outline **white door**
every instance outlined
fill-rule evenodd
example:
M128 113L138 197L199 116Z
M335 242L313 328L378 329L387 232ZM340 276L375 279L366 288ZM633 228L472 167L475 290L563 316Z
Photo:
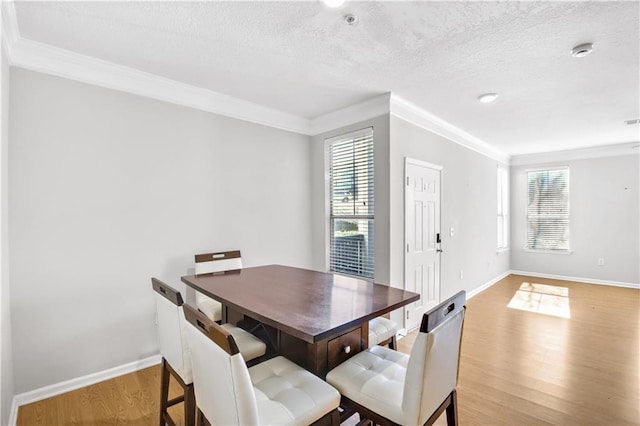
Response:
M427 310L439 303L440 299L440 189L441 173L442 167L407 158L405 162L405 290L416 292L421 295L420 300L405 307L405 327L408 331L419 326L423 315Z

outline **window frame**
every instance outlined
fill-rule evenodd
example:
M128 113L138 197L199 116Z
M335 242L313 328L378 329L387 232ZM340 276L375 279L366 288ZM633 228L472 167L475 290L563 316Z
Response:
M559 166L541 167L526 169L525 172L525 186L524 209L524 251L534 253L558 254L565 255L572 254L571 245L570 227L571 225L571 209L570 202L571 196L570 173L570 167L567 165L563 165ZM566 217L568 222L567 227L569 230L569 236L566 249L532 248L529 247L528 235L529 219L528 207L529 205L529 190L528 185L529 177L529 173L558 171L561 170L566 170L567 194L567 212Z
M325 259L326 270L332 273L360 278L370 280L374 280L375 270L375 172L375 150L374 127L370 126L331 137L324 139L325 168L324 166L325 178ZM373 210L370 214L364 215L353 214L351 215L333 215L331 210L332 202L331 172L332 168L331 148L333 144L350 140L354 140L362 137L370 137L373 151L371 162L372 173L371 182L372 197L373 203ZM369 221L372 230L371 234L374 241L368 240L366 246L369 254L367 256L371 262L370 275L362 274L352 274L347 272L332 270L332 221L341 218L346 219L365 220Z
M510 250L510 177L510 170L508 165L498 164L497 167L497 228L496 232L497 244L497 252L501 252ZM502 222L503 227L502 232L502 242L500 239L500 218L502 218ZM501 171L504 180L503 181L504 185L501 185ZM506 198L506 204L504 199L504 198Z

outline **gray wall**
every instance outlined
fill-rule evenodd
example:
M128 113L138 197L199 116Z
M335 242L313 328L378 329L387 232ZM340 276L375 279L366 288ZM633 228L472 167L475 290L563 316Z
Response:
M390 198L391 283L403 283L404 269L404 162L407 157L442 166L442 182L441 224L442 234L441 279L441 299L446 298L461 290L471 291L509 270L509 251L497 253L497 168L498 162L431 132L392 115L390 128L391 140L390 168L391 184ZM454 237L449 236L449 227L454 227ZM463 279L458 273L463 270Z
M8 424L14 391L12 353L9 266L8 239L8 139L10 82L10 68L4 53L4 49L1 49L1 105L0 109L1 113L0 132L1 136L0 155L0 340L0 424Z
M581 278L591 280L600 280L636 284L640 282L639 221L639 155L624 156L568 161L564 162L511 167L511 240L512 244L511 269L521 271ZM524 251L526 224L525 210L527 201L526 173L528 169L568 165L570 169L570 240L571 254L553 254ZM597 266L598 257L605 259L605 266Z
M311 174L312 184L313 264L315 269L321 271L328 271L327 257L328 225L328 208L326 203L327 185L325 178L326 171L325 158L325 140L337 136L368 127L373 127L374 135L374 177L375 199L374 203L375 231L375 281L381 284L389 284L389 212L390 208L389 199L389 114L381 116L317 135L312 138Z
M442 257L442 298L447 297L462 289L469 291L477 288L509 270L509 252L497 253L497 219L497 162L430 132L391 115L385 115L313 137L312 156L312 168L314 268L326 271L326 225L324 143L325 139L369 126L374 126L375 149L376 245L376 262L375 281L402 288L404 284L404 161L406 156L444 166L443 174L442 211L443 247L445 251ZM402 324L402 314L400 309L392 314L392 318ZM452 225L456 231L456 236L449 239L447 231ZM459 272L462 268L465 277L460 281Z
M155 313L150 278L156 276L184 290L178 278L191 271L194 253L210 250L241 249L245 266L274 263L311 267L310 141L309 137L25 70L13 68L11 78L11 118L9 164L10 263L13 330L13 341L16 394L141 359L158 353L154 320Z

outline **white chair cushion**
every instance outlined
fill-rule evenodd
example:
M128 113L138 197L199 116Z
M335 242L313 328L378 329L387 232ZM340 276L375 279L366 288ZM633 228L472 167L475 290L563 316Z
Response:
M196 305L198 309L208 317L211 321L217 322L221 320L222 307L221 303L211 298L200 293L196 292Z
M380 346L375 346L352 357L329 372L326 377L326 381L333 386L344 396L364 406L375 410L375 412L399 424L405 424L402 406L405 377L409 359L408 355Z
M393 321L383 317L378 317L369 321L369 347L372 347L392 337L397 333L398 329L398 325Z
M340 395L338 391L322 380L283 357L277 357L249 368L249 374L254 387L260 424L270 425L299 424L310 424L338 407L340 400Z
M220 326L232 334L239 350L246 362L265 354L266 350L266 344L261 340L255 336L241 328L228 323Z

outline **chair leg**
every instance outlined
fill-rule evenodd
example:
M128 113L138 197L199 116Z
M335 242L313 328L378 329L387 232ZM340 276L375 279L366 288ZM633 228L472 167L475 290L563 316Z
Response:
M171 426L175 426L175 422L168 413L168 408L180 403L184 403L184 421L185 426L195 426L195 411L196 407L193 383L187 385L178 374L163 357L162 359L161 372L160 412L159 421L159 426L165 426L167 423ZM171 376L174 376L175 380L183 388L183 394L173 399L169 400L169 389Z
M397 350L397 342L396 335L393 335L388 345L389 348L393 350Z
M339 426L340 424L340 414L338 410L338 408L331 413L331 425L334 426Z
M213 426L210 422L199 408L197 408L196 421L196 426Z
M168 395L169 387L170 373L167 366L167 362L163 356L162 360L161 373L161 383L160 400L159 425L162 426L166 425L165 418L165 413L167 413L168 403Z
M447 425L450 426L458 426L457 405L457 393L455 388L450 395L450 404L446 407Z
M195 417L196 407L195 400L194 387L192 382L191 384L187 385L184 391L184 410L185 426L194 426L196 422Z

